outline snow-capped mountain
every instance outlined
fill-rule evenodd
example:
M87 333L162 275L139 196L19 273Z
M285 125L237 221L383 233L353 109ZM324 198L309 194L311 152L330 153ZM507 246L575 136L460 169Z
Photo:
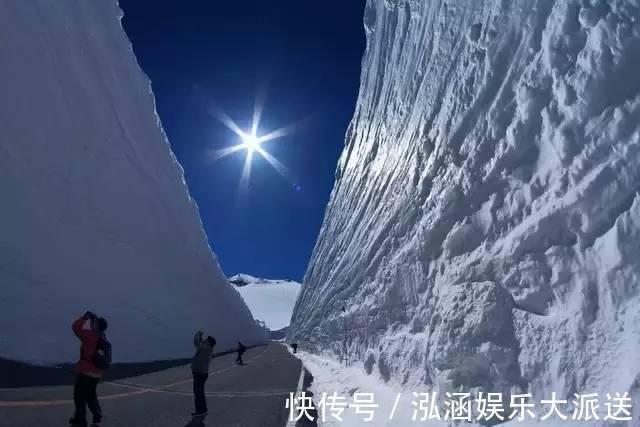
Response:
M273 280L257 278L246 274L238 274L228 279L230 283L234 285L253 314L255 319L264 322L267 328L273 331L278 331L289 326L290 320L294 305L300 291L300 283L290 280Z
M363 18L367 37L358 102L337 169L335 184L320 235L293 314L290 337L314 349L341 354L344 339L354 360L361 361L368 372L408 386L432 387L441 390L478 388L487 391L527 390L544 399L552 392L573 398L572 392L632 392L639 382L640 322L640 195L640 4L636 1L459 0L453 1L368 0Z
M253 344L266 340L240 297L229 287L204 234L195 202L188 195L181 167L172 154L157 115L149 81L139 67L120 22L122 14L115 0L85 1L76 0L50 1L0 1L0 40L0 117L2 125L0 144L0 332L0 357L43 362L70 361L78 356L78 344L70 329L71 322L89 309L108 318L108 333L115 361L148 360L190 356L192 352L191 338L197 328L217 337L220 350L234 346L238 339Z

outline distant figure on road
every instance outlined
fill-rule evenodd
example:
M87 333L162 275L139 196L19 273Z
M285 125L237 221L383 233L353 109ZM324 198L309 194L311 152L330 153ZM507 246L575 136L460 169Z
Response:
M197 331L194 337L194 345L197 349L192 361L191 365L193 377L193 388L195 404L195 412L191 414L196 417L203 417L208 414L206 398L204 391L205 385L208 378L209 370L209 364L213 354L213 350L216 343L215 338L208 336L206 340L203 340L203 331Z
M238 342L237 356L236 361L237 364L242 365L243 363L242 357L246 350L246 347L240 342Z
M84 315L72 323L72 330L81 341L80 358L76 365L76 378L74 386L74 394L75 412L74 417L69 420L70 425L87 427L86 412L86 406L88 406L93 416L93 424L99 424L102 419L102 413L97 396L97 387L98 383L111 362L111 346L104 335L108 325L105 319L97 316L88 310ZM90 329L83 328L88 319L90 323Z
M296 343L292 343L291 345L293 352L293 354L296 354L297 352L298 344Z

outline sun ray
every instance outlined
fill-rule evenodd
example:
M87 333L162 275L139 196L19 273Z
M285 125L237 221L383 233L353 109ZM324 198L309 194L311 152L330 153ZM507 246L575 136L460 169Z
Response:
M261 147L259 145L256 150L280 175L292 182L294 181L293 177L287 167L281 162Z
M245 162L239 184L239 190L241 194L246 193L248 190L252 163L253 151L247 150L247 154L245 158Z
M308 119L303 120L281 128L277 129L259 137L257 142L264 142L283 137L294 133L298 131L308 123Z
M229 129L241 137L243 137L246 135L244 133L234 121L223 111L219 108L214 105L209 106L209 113Z
M266 102L268 91L265 86L262 90L258 91L254 104L254 111L251 132L252 135L257 135L258 129L262 115L263 110Z
M222 149L217 150L213 150L210 154L211 158L215 161L216 161L227 156L232 154L245 148L243 144L240 144Z

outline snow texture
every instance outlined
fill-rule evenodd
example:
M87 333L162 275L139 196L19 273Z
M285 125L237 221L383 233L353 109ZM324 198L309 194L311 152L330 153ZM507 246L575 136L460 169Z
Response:
M0 114L2 130L0 144L0 284L0 357L42 362L70 361L77 357L78 344L70 329L71 322L89 309L107 318L115 361L152 360L191 356L193 332L198 328L218 338L218 350L232 347L240 339L249 345L265 341L264 332L256 326L246 305L227 283L203 231L196 204L188 194L181 167L174 158L157 115L149 81L139 67L120 22L122 13L115 0L0 1Z
M317 422L321 427L358 426L405 426L414 424L421 425L418 421L412 420L413 408L410 403L414 396L404 394L399 401L394 412L393 407L398 394L403 394L403 390L398 387L391 387L371 376L367 376L364 372L354 366L346 367L332 359L303 351L299 351L296 355L303 363L306 369L312 374L313 378L309 391L313 394L314 405L319 409ZM330 396L335 393L339 401L352 405L354 398L354 393L374 393L374 403L379 406L374 409L373 419L367 421L369 415L356 413L356 408L346 407L342 413L334 413L328 405L323 414L321 400L323 395ZM441 427L445 423L439 423L435 420L430 420L428 425L432 427Z
M294 305L300 291L300 283L289 280L272 280L256 278L252 276L244 274L240 274L229 278L229 282L236 286L236 290L238 291L253 314L254 318L265 323L266 327L272 331L277 331L289 326Z
M473 426L478 427L492 423L485 421L481 423L477 421L479 414L475 394L467 398L472 403L469 407L472 423L451 420L451 410L456 407L446 404L447 397L429 393L427 404L419 402L425 398L419 395L420 390L414 394L411 390L407 390L397 383L382 381L379 377L368 375L362 367L355 364L346 365L332 358L299 350L294 356L298 357L313 377L311 384L307 391L311 396L318 413L315 420L320 427L366 427L404 427L412 425L425 425L433 427ZM598 424L594 421L566 420L554 416L541 420L537 418L527 418L520 420L517 416L500 424L509 427L557 427L569 425L580 426L594 426ZM373 413L370 419L365 407L358 413L355 393L368 393L373 395ZM348 404L341 413L336 406L332 407L330 399L335 394L337 402ZM560 404L560 411L570 417L572 413L565 410ZM506 403L504 416L508 417L511 411ZM467 413L458 409L456 417L462 417ZM438 409L433 409L431 401L435 396L434 405ZM326 400L323 415L323 396ZM544 415L550 406L544 406Z
M353 359L369 373L406 388L507 392L525 390L545 399L554 391L572 400L574 392L631 392L637 399L640 376L640 286L640 130L640 2L636 0L568 0L460 1L369 0L363 16L367 45L363 60L359 99L336 172L336 180L320 235L293 314L289 338L319 351L341 354L344 341Z

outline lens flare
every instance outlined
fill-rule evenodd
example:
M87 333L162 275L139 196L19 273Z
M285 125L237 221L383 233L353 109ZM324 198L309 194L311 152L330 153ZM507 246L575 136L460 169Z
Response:
M262 145L265 142L274 140L293 133L305 124L305 121L294 123L272 131L260 136L258 132L264 104L265 96L256 98L252 123L249 131L244 131L222 110L214 106L208 107L211 115L240 137L241 143L236 145L219 150L216 150L211 153L213 160L218 160L240 151L246 150L246 155L241 177L240 182L240 189L245 191L248 189L251 172L252 161L254 153L258 153L263 158L282 176L291 182L296 191L300 191L296 183L294 178L288 168L269 153L265 149Z

